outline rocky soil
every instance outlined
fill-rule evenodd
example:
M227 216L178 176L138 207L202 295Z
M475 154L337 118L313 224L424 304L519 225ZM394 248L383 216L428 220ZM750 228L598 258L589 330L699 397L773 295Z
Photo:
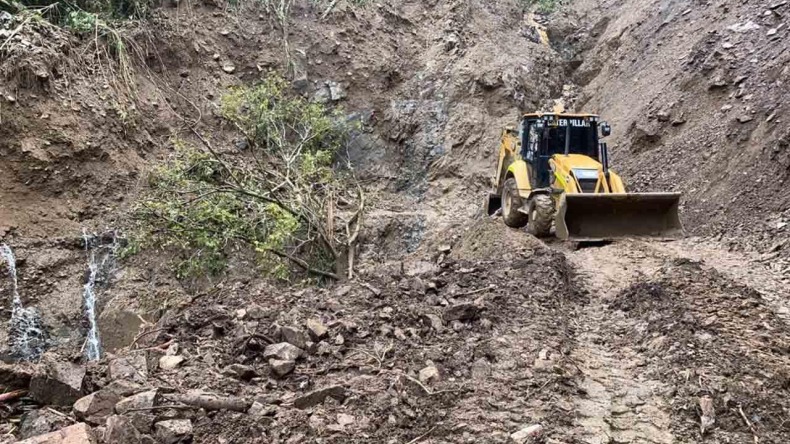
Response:
M133 69L127 83L102 70L91 41L34 21L22 23L0 15L0 75L0 241L15 249L22 302L39 310L53 346L36 362L13 362L4 350L0 376L0 441L35 443L233 443L237 442L536 443L790 443L788 364L790 300L790 202L786 191L790 162L785 121L788 73L787 2L572 1L548 16L524 13L523 1L383 1L364 5L342 2L295 1L288 22L278 21L260 5L182 2L157 8L149 21L125 25ZM172 153L172 137L190 139L193 126L221 149L235 150L240 136L217 115L220 96L229 86L255 83L271 69L287 73L297 94L338 106L367 125L347 151L371 198L355 278L332 286L291 285L266 279L241 258L225 277L177 281L160 254L110 260L96 283L104 357L87 363L83 354L88 326L82 301L90 257L123 225L150 168ZM502 126L515 123L519 112L545 108L559 100L571 109L598 111L614 125L613 162L635 190L683 190L683 216L689 238L670 242L626 241L603 245L571 245L535 238L481 215ZM10 317L11 280L0 263L4 319ZM282 35L287 35L290 60L286 63ZM93 236L86 252L82 229Z

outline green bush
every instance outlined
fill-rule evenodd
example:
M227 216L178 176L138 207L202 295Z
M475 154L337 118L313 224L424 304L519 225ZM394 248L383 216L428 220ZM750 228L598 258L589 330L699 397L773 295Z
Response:
M337 196L346 193L352 183L347 174L334 171L333 163L339 150L345 146L353 127L337 113L286 92L287 82L273 75L258 86L235 88L222 98L222 115L245 135L247 148L240 152L235 148L219 152L204 140L204 149L198 149L181 141L175 141L176 151L170 160L152 173L149 190L139 204L136 212L138 244L144 248L157 247L176 252L179 259L175 269L180 277L220 273L225 269L232 254L241 250L254 254L262 268L275 277L288 278L291 262L315 275L335 278L335 266L340 255L336 247L344 245L344 233L333 229L335 222L328 208Z

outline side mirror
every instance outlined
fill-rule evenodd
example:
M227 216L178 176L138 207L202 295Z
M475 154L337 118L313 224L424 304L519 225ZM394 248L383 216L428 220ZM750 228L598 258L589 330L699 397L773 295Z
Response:
M604 121L601 125L601 133L602 137L607 137L612 134L611 133L611 127L609 123L605 122Z

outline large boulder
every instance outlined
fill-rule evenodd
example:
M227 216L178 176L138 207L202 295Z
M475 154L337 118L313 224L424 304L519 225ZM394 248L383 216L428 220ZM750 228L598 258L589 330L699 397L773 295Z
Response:
M87 424L79 423L64 428L57 431L37 436L17 442L19 444L97 444L97 440L91 428Z
M84 395L83 387L86 371L85 366L65 361L59 361L52 358L47 360L38 373L31 378L29 393L31 397L39 403L45 405L53 405L70 406Z
M139 444L141 441L141 434L134 426L131 420L124 416L114 415L107 418L104 436L104 442L115 444Z
M304 353L303 350L289 343L285 342L283 343L273 344L266 347L264 351L264 359L278 359L282 361L296 361Z
M344 400L346 396L346 389L342 386L338 385L334 385L313 391L295 399L293 403L294 407L301 409L305 409L310 408L322 403L328 396L340 402Z
M147 359L144 353L137 352L125 357L116 358L111 360L109 364L109 375L111 380L125 379L140 383L145 383L148 377L148 364Z
M191 421L184 419L178 420L169 420L157 422L155 425L156 436L161 443L166 444L172 444L182 442L186 442L190 440L193 432Z
M68 426L74 423L69 418L59 415L48 409L38 409L27 412L21 419L18 435L19 439L24 439L52 432Z
M119 414L123 414L132 411L138 411L144 409L150 409L155 406L158 399L158 390L152 390L140 393L139 393L121 400L115 404L115 411Z
M130 345L140 333L140 329L144 324L143 318L133 311L112 307L107 307L102 312L98 319L99 329L102 334L101 341L103 350L108 353L115 353L119 350Z
M112 392L104 390L101 390L81 398L74 403L73 408L73 412L76 417L91 424L96 425L103 423L105 418L113 413L115 405L121 399L118 395Z

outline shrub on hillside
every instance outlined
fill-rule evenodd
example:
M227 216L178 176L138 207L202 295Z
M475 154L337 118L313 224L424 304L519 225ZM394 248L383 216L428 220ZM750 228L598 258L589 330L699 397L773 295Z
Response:
M179 259L177 270L180 277L220 272L225 269L233 252L243 249L254 254L262 268L279 277L287 277L291 263L316 276L335 278L339 261L354 243L361 209L361 199L349 169L335 168L336 156L349 140L353 127L343 116L322 106L288 94L285 80L273 75L258 86L236 88L222 98L222 116L242 132L245 140L236 147L218 151L196 131L203 148L198 148L179 141L171 159L152 173L149 191L137 208L137 233L143 246L162 248L177 252Z

